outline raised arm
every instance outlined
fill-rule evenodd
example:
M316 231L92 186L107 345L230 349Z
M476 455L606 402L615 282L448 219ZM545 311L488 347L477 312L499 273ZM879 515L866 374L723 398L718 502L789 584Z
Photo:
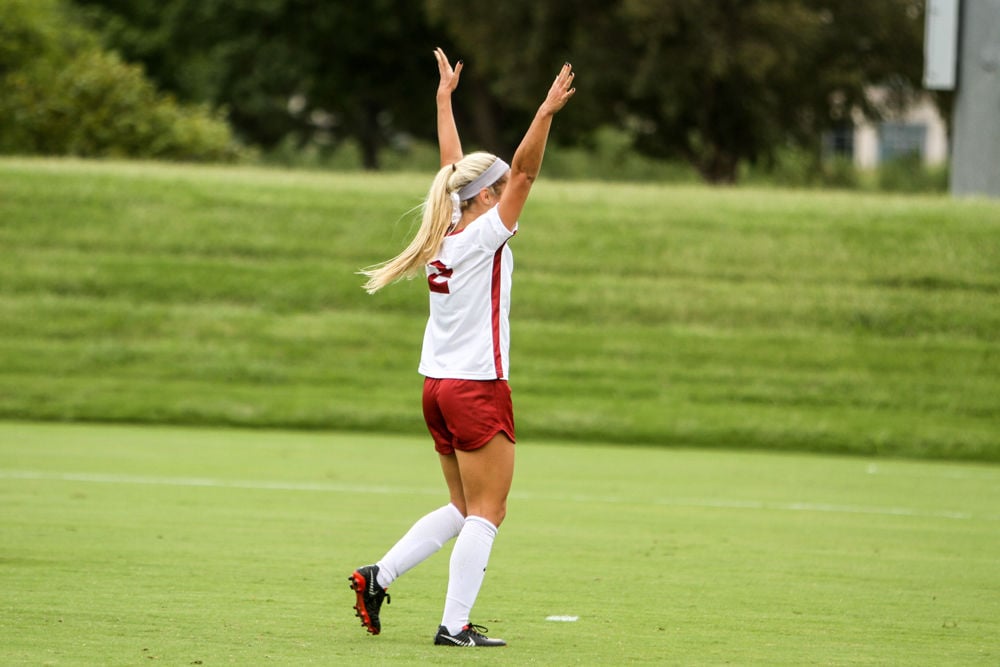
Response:
M501 220L508 229L513 229L521 213L533 183L539 173L553 117L557 112L563 108L576 91L572 86L575 75L570 64L566 63L557 76L516 151L512 160L508 182L501 195L498 210Z
M440 76L440 80L436 95L437 115L437 126L440 154L440 167L458 162L463 156L462 148L453 113L451 99L452 92L457 88L463 64L460 60L453 69L442 49L438 48L434 52L437 60Z

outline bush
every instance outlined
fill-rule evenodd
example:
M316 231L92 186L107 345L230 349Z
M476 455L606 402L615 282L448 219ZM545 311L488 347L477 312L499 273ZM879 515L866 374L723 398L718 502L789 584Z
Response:
M61 5L52 0L4 0L0 9L0 153L67 155L86 157L134 157L200 161L233 160L241 151L221 115L203 106L179 105L173 98L158 92L139 67L123 62L117 55L98 49L97 40L72 24Z
M815 154L801 147L789 145L778 147L770 158L755 165L744 164L740 173L742 182L761 185L771 185L793 188L817 188L858 189L861 185L860 174L849 157L840 156L819 160Z
M65 61L66 54L76 49L96 45L96 37L76 27L59 12L56 0L0 0L0 77L25 69L40 61Z
M593 132L583 147L567 147L551 143L546 151L543 171L547 178L578 179L611 181L688 183L697 182L700 178L694 168L685 163L650 158L636 151L632 146L632 138L627 132L610 126L603 126Z
M818 163L813 155L803 149L795 147L783 147L775 152L770 163L758 165L744 165L741 174L741 180L746 183L773 185L795 188L815 187L854 190L872 190L890 192L923 193L943 193L948 191L949 172L947 166L933 167L926 166L918 154L905 155L883 162L877 169L864 171L858 169L849 157L841 156L826 159Z
M748 168L743 180L753 183L760 182L786 187L813 187L821 184L822 172L814 155L804 149L793 146L783 146L778 148L770 158L762 163Z
M914 153L888 160L880 165L877 174L877 181L878 189L890 192L946 192L948 188L948 172L946 168L930 168L924 165L920 156Z
M837 156L824 161L821 167L821 179L824 186L841 189L858 189L861 185L860 175L851 158L843 156Z

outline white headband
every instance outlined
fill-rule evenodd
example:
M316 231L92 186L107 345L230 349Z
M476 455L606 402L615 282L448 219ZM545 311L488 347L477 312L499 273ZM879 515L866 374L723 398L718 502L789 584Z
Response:
M497 158L482 174L458 191L458 196L461 201L465 201L474 197L483 189L489 187L497 182L509 169L509 165L500 158Z

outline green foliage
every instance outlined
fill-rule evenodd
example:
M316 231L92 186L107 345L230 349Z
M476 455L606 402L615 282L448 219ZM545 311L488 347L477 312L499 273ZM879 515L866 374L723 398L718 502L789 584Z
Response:
M544 179L538 183L513 246L518 266L512 316L512 376L520 436L675 445L783 449L1000 461L1000 358L995 353L1000 327L1000 213L996 202L857 194L554 182ZM5 160L0 174L0 417L27 419L136 421L423 432L416 365L426 313L426 287L417 281L395 285L370 298L355 271L391 256L406 244L430 176L350 174L154 165Z
M861 177L851 158L843 156L835 156L825 161L821 166L822 174L822 182L824 186L841 189L855 189L861 186Z
M569 60L576 66L581 93L560 115L551 142L566 148L593 148L594 136L613 130L646 156L686 162L709 182L733 183L743 162L762 162L786 144L813 146L825 130L860 112L874 118L881 112L863 94L870 85L889 86L900 100L920 85L924 0L845 0L659 1L635 0L556 2L512 0L490 6L429 0L379 0L373 3L304 3L297 0L234 3L221 0L76 0L113 47L145 65L155 81L182 97L225 106L239 134L270 152L287 155L289 147L305 149L307 160L327 160L343 142L351 141L366 168L379 167L382 154L401 135L434 142L433 94L437 77L430 51L437 45L467 64L454 104L465 143L510 157L560 65ZM632 158L625 172L647 170Z
M37 61L60 60L67 51L86 45L93 45L95 39L57 12L58 0L3 0L0 4L0 76L29 68Z
M815 144L823 132L849 116L853 108L875 118L879 112L864 95L868 86L890 84L899 91L919 89L924 6L920 0L886 0L874 3L819 0L768 0L709 2L699 0L556 3L508 2L485 14L475 6L428 0L430 14L449 28L471 63L468 73L483 72L493 94L520 110L533 112L539 92L545 90L558 63L565 59L575 63L582 92L559 118L559 132L575 132L577 138L610 121L632 132L635 146L650 155L688 161L709 182L732 183L742 162L764 162L789 142L802 148ZM492 39L496 25L517 25L525 28L507 39Z
M434 136L433 96L437 75L432 54L435 43L428 34L420 3L409 0L373 0L367 3L330 2L306 3L296 0L273 0L234 3L228 0L76 0L112 46L144 64L153 79L185 100L202 101L227 108L229 119L240 135L268 152L286 153L289 145L304 149L311 155L338 144L350 138L360 149L364 166L378 168L379 151L389 146L397 133L418 127L425 139Z
M543 169L547 178L557 179L671 183L693 183L699 180L697 173L685 163L660 160L641 155L628 146L630 140L627 134L610 125L597 130L588 146L576 148L551 145L546 150ZM271 151L262 154L261 161L265 164L286 167L346 171L356 171L364 168L363 152L355 140L346 140L333 147L326 147L311 143L302 147L290 138ZM420 172L436 164L439 158L437 145L427 141L410 140L380 150L378 160L382 172Z
M769 160L754 165L744 164L741 179L753 184L771 184L783 187L799 188L819 186L823 184L824 171L815 154L796 146L787 144L774 150Z
M839 156L819 161L812 152L787 145L774 151L772 158L767 163L743 167L740 179L755 184L794 188L825 188L855 190L866 186L862 175L854 165L852 159Z
M919 155L908 155L884 162L872 170L859 170L850 158L838 156L819 161L814 154L792 146L786 146L775 152L771 160L764 164L744 165L739 178L751 184L798 188L827 188L851 190L931 194L948 192L948 170L946 166L926 166Z
M366 635L354 616L347 578L353 568L379 558L419 517L448 501L428 437L242 430L0 423L0 524L5 619L0 628L0 663L7 665L435 665L465 663L497 665L952 665L994 665L1000 626L1000 596L996 595L996 546L1000 501L1000 470L990 465L891 461L867 462L851 458L572 445L525 439L517 445L518 473L473 617L511 645L488 655L459 655L430 643L444 602L451 544L394 582L378 638ZM641 586L644 603L622 593L622 569ZM548 622L548 615L576 615L577 622Z
M613 126L603 126L595 131L584 146L577 148L554 146L547 148L544 164L545 174L554 178L611 181L676 183L698 181L698 173L685 163L654 159L643 155L634 150L632 135Z
M937 168L929 168L924 165L919 155L912 154L898 157L883 163L879 166L877 174L877 184L881 190L893 192L948 192L948 171L945 167Z
M75 26L56 1L34 3L23 0L6 0L0 25L0 153L34 153L96 157L146 157L164 159L224 161L233 159L241 154L222 115L202 106L179 105L172 97L159 93L144 75L141 67L122 62L118 56L96 48L96 40Z

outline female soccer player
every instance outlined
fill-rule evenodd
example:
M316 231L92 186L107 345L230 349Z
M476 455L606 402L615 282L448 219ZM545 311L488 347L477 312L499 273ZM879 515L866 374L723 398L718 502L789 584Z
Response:
M497 530L503 520L514 468L514 420L508 379L509 311L513 258L507 242L518 230L518 219L540 168L552 120L574 94L572 68L568 63L562 67L514 155L510 166L489 152L463 153L450 102L464 64L460 60L453 69L441 48L435 51L441 80L437 92L437 124L441 165L424 204L422 224L409 246L394 258L362 273L369 277L365 287L370 294L401 278L425 272L430 296L430 314L425 330L419 372L424 376L423 413L440 459L451 502L421 518L377 563L358 568L349 579L356 596L355 611L370 634L380 634L380 606L389 599L386 589L397 578L457 537L451 556L445 606L434 644L450 646L504 646L504 640L485 637L485 628L470 623L470 613L480 589Z

